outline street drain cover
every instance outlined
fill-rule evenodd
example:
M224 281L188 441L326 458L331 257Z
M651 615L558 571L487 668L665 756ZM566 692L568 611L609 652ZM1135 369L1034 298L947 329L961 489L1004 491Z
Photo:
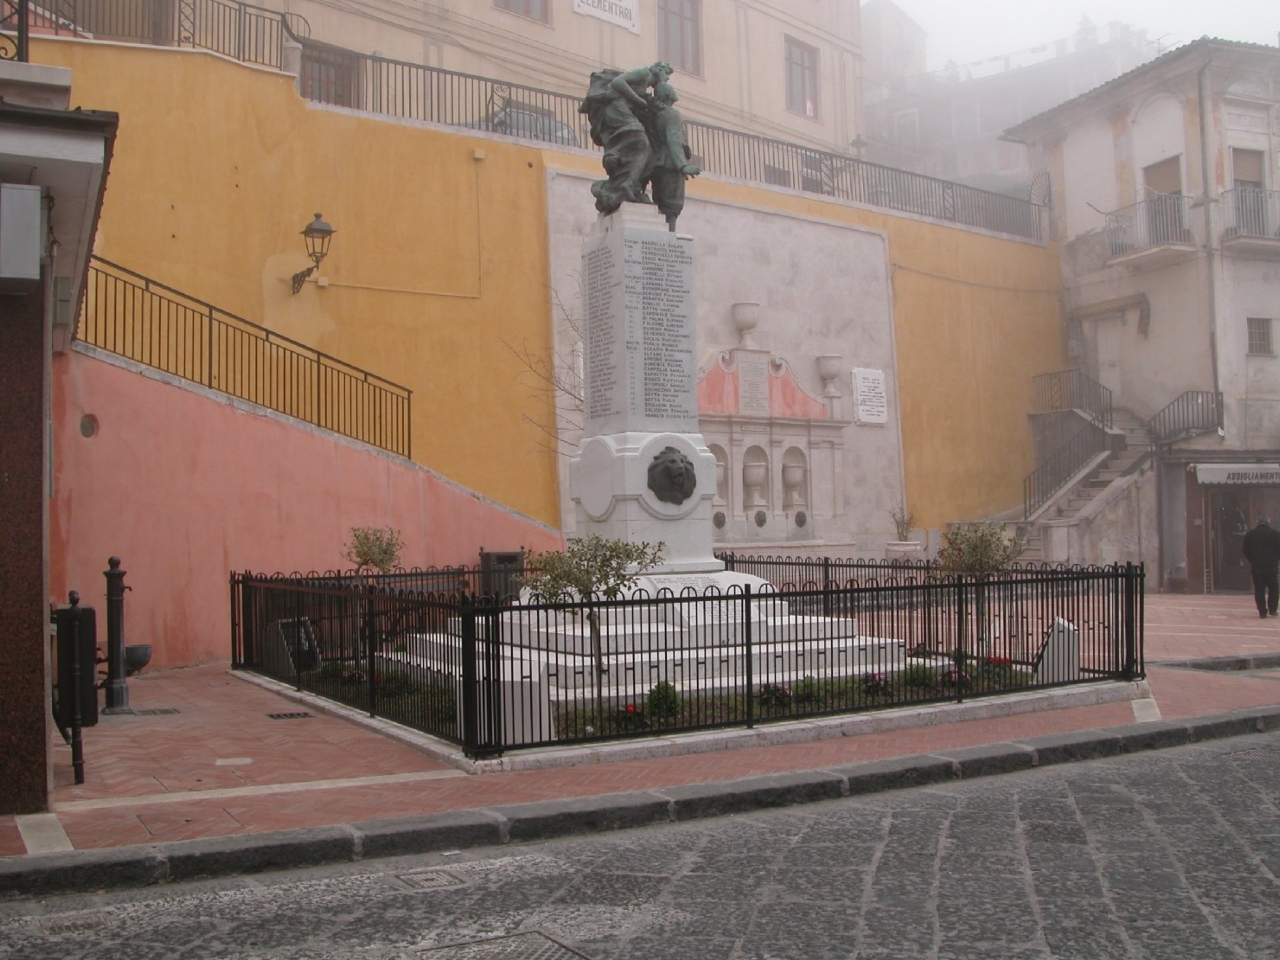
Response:
M435 870L401 875L395 877L404 884L414 889L431 889L465 885L465 881L461 878L446 871Z
M141 716L149 716L179 714L179 708L165 707L159 708L138 708L133 710L133 714Z
M586 955L579 953L538 931L432 948L417 954L428 960L590 960Z
M297 719L312 718L313 715L307 712L287 712L283 713L277 713L267 714L268 718L277 720L288 719Z

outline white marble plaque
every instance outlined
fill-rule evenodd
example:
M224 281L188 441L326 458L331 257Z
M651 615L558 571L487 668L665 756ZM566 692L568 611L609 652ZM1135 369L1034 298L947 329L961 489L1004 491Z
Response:
M740 349L736 353L736 361L738 377L738 413L743 416L768 417L770 412L768 384L769 368L769 354L765 352L752 352Z
M639 10L639 0L574 0L574 10L578 13L595 17L625 28L634 33L640 33Z
M584 243L582 263L584 277L586 437L625 432L697 433L697 415L692 243L663 230L634 229L614 223Z
M878 369L854 368L852 372L854 389L855 421L861 425L882 425L888 423L888 407L884 372Z

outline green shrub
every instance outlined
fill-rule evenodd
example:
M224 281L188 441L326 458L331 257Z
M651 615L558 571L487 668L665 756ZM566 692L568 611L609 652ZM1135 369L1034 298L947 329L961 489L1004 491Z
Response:
M650 716L656 720L662 720L677 717L680 711L681 701L679 693L672 684L666 681L660 681L650 691L647 697L647 710Z
M416 694L422 690L422 685L415 679L403 671L389 671L377 679L379 697L396 698Z
M758 696L759 703L766 708L785 708L790 706L793 700L793 693L788 686L777 683L767 683L761 685Z
M799 705L813 706L819 703L822 698L821 688L817 680L810 675L806 675L797 683L793 692L794 702Z
M401 553L405 545L398 531L391 527L380 528L372 527L352 527L350 533L351 539L345 546L342 557L349 562L359 571L372 569L385 574L399 565Z
M903 686L909 689L933 689L937 683L937 676L933 668L922 664L915 664L906 667L902 673L902 680Z
M988 522L962 525L944 532L938 555L939 564L946 572L958 574L981 575L1006 568L1023 553L1026 547L1026 540L1020 536L1006 537L1002 524Z

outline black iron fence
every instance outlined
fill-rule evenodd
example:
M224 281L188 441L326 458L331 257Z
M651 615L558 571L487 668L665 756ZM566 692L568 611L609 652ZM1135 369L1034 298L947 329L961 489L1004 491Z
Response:
M1193 246L1196 241L1191 228L1191 197L1173 194L1156 194L1151 198L1107 214L1106 225L1110 257L1118 257L1169 244Z
M1079 410L1100 426L1110 429L1113 425L1113 399L1111 390L1088 376L1078 369L1072 369L1035 376L1032 381L1034 400L1033 414Z
M1109 679L1130 680L1143 676L1143 570L1141 566L1011 569L980 578L943 576L934 568L838 560L830 571L867 573L815 589L745 589L724 594L636 595L626 600L501 603L456 592L414 592L338 575L231 575L233 665L456 743L471 757L495 756L504 750L710 729L1000 694ZM809 561L785 561L803 577L821 570Z
M407 457L411 456L411 391L99 257L91 258L78 336L85 342L165 372Z
M1110 448L1110 438L1106 431L1094 423L1085 423L1075 435L1050 455L1030 474L1024 478L1024 519L1028 519L1056 493L1060 490L1092 459Z
M1223 401L1221 393L1209 391L1186 391L1162 409L1150 420L1149 428L1151 437L1155 443L1168 443L1203 432L1218 429L1223 426Z
M170 3L157 0L42 0L29 4L30 31L34 34L64 35L88 39L114 40L206 49L247 62L279 68L283 61L283 45L288 37L309 37L308 21L294 13L283 13L236 0L179 0ZM3 6L17 8L17 0L12 0ZM0 21L0 27L8 26L7 21Z

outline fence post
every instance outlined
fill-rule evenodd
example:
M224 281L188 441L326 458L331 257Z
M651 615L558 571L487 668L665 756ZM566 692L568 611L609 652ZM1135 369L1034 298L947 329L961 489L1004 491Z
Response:
M830 570L830 566L831 562L829 557L825 556L822 558L823 578L823 597L822 602L823 616L828 618L832 616L832 599L831 595L832 585Z
M1124 621L1123 625L1124 637L1124 653L1123 676L1125 680L1130 681L1136 679L1140 672L1137 665L1138 627L1137 606L1140 601L1141 594L1138 590L1141 578L1141 571L1131 562L1127 562L1124 571Z
M722 560L724 561L726 570L730 572L735 572L735 555L731 552L722 555Z
M749 583L744 585L743 592L743 618L745 657L746 685L746 725L749 730L754 724L754 686L752 628L751 609L751 587Z
M234 570L229 573L230 615L232 650L232 670L243 668L243 644L239 612L239 608L242 601L242 587Z
M464 595L459 602L459 612L461 616L461 650L463 743L464 753L467 757L475 759L478 743L477 678L475 613L470 599Z
M365 589L364 626L369 708L369 716L375 718L377 709L377 682L375 662L375 650L376 646L375 627L374 592L376 588L373 584L366 584Z
M485 723L488 735L483 745L477 742L477 757L499 756L503 751L502 677L500 624L496 608L483 608L483 629L477 630L479 643L483 645L485 670L485 679L483 693L484 699Z
M124 584L125 571L120 569L121 560L113 555L108 561L109 570L103 573L107 581L106 601L107 655L107 673L105 713L131 713L126 676L124 629L124 591L132 589Z
M957 645L952 655L952 661L955 672L957 700L961 700L961 685L959 681L960 668L958 662L962 662L966 645L967 609L968 605L966 586L964 575L960 575L957 579L957 608L958 626L956 640Z

